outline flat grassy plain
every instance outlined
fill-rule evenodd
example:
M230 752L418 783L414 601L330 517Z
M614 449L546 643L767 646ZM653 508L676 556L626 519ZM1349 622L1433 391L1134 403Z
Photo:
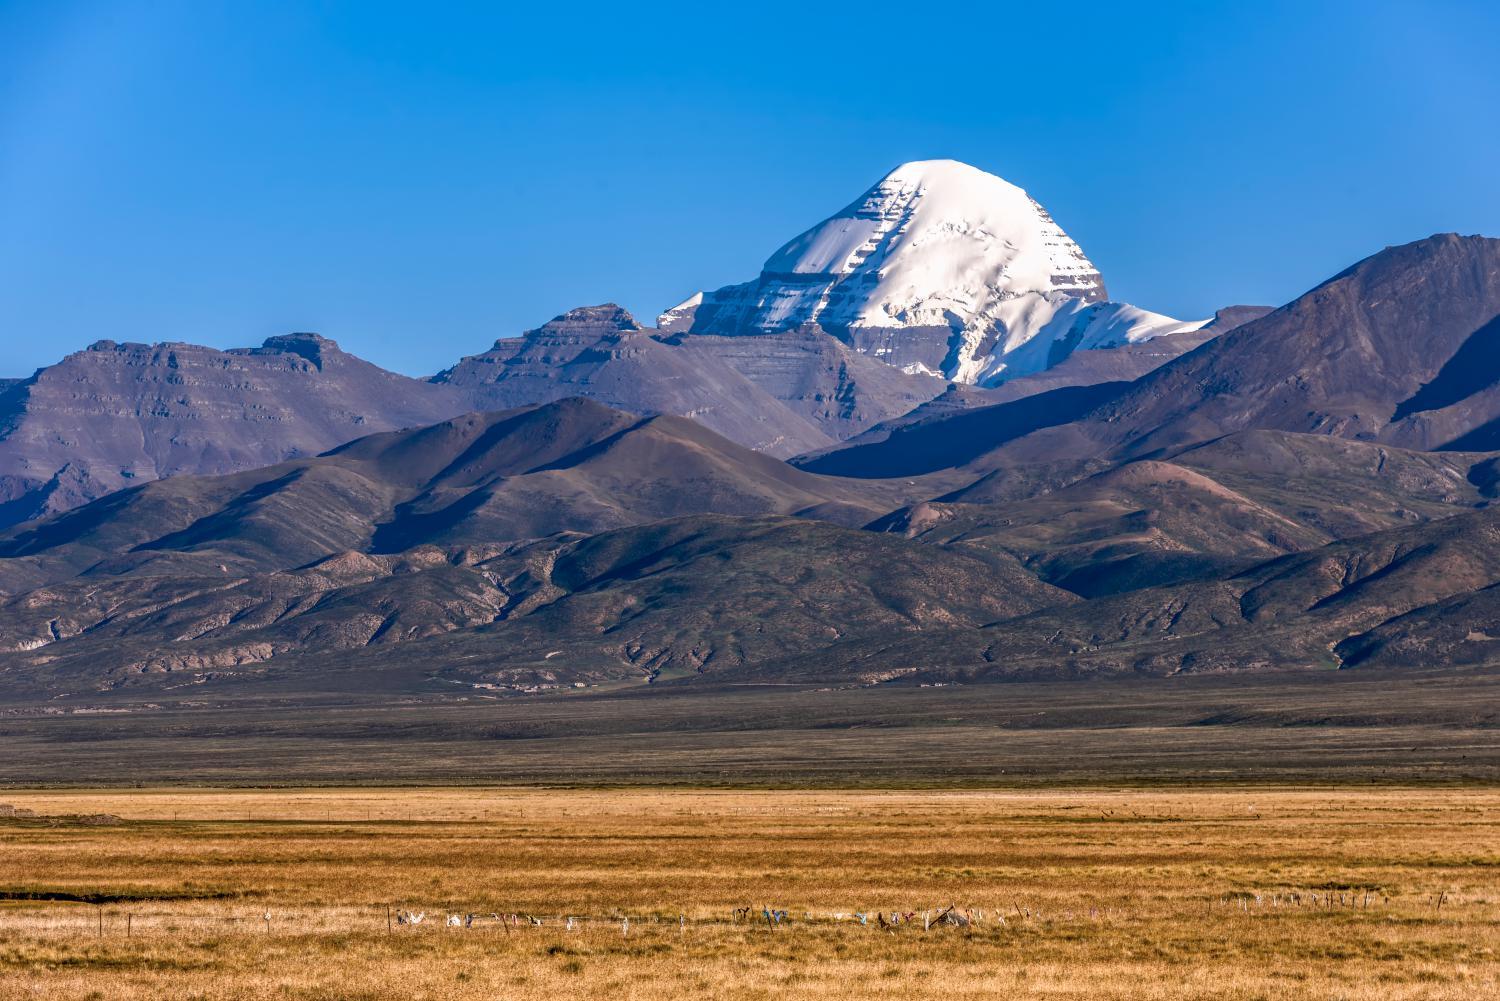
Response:
M72 998L755 998L904 997L1476 999L1500 995L1500 791L1482 788L1362 788L766 790L473 788L115 789L12 790L3 799L48 815L115 813L117 826L0 820L0 996ZM973 926L922 928L920 914L952 905L984 914ZM733 923L734 907L786 909L785 924ZM387 907L426 912L422 925L387 927ZM917 922L883 931L873 912L917 911ZM480 914L474 928L446 927L447 914ZM521 914L521 926L507 931L491 913ZM834 916L865 911L870 925Z
M516 698L458 692L189 689L178 699L103 692L0 708L0 800L56 817L111 813L120 825L0 818L0 998L754 998L907 997L1467 999L1500 996L1500 675L1343 672L945 687L685 686ZM971 926L922 929L920 915L953 905L984 916ZM786 909L781 926L731 921L738 907ZM917 912L917 923L881 930L875 912ZM426 912L422 925L388 926L388 908ZM448 928L445 917L473 913L474 927ZM521 915L509 930L491 914Z
M1466 674L1340 671L940 687L808 688L773 686L664 685L615 692L523 697L379 692L287 693L188 686L178 701L145 701L127 691L31 704L0 701L0 789L33 786L191 785L538 784L813 787L1122 785L1204 783L1500 785L1500 671Z

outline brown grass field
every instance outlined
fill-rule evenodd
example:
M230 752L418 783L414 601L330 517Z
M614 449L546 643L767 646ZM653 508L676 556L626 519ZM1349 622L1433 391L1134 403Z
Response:
M756 998L905 997L1466 999L1500 997L1500 791L1481 789L1245 788L1192 790L940 791L777 791L484 789L14 790L4 800L51 816L113 812L125 822L102 827L57 820L0 820L0 996L32 998ZM922 927L921 913L953 906L975 913L974 925ZM387 906L427 912L423 924L387 929ZM883 931L874 912L917 911L915 923ZM479 914L473 928L447 928L446 914ZM775 929L758 916L765 905L790 912ZM491 913L521 914L519 928L496 923ZM750 923L733 923L733 908L752 907ZM833 915L869 912L869 925Z

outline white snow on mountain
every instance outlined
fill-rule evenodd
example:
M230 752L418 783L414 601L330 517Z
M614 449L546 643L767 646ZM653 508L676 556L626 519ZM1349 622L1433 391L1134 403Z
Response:
M695 311L702 303L704 296L703 292L698 292L682 302L670 308L659 315L657 319L657 327L666 332L687 331L691 326Z
M1107 300L1103 279L1079 247L1024 190L982 170L950 159L905 163L840 212L790 241L768 259L758 280L689 299L661 317L679 330L745 334L780 331L815 323L859 348L909 370L931 369L959 382L990 384L1051 367L1073 350L1114 346L1199 326Z

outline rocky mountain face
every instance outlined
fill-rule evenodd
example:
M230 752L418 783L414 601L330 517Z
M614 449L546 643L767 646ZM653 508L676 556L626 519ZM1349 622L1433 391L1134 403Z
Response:
M156 507L155 524L107 499L7 538L2 562L51 578L0 600L0 691L23 697L66 692L156 697L181 689L266 682L291 692L344 672L389 690L526 691L634 682L718 681L825 683L936 682L1400 665L1435 656L1459 669L1487 662L1500 569L1491 489L1475 484L1474 468L1498 457L1412 452L1312 435L1265 431L1207 445L1170 463L1141 459L1022 503L918 502L860 528L780 514L655 516L693 505L635 500L620 529L513 538L546 527L512 502L528 491L480 491L506 511L452 512L476 488L586 466L597 444L637 425L580 401L518 412L502 421L370 437L323 461L329 480L303 487L282 473L250 485L237 476L202 479L213 503L186 515L157 495L199 478L179 478L124 492ZM767 470L718 495L723 507L811 512L804 504L850 485L810 478L781 483ZM589 526L597 512L576 505L564 517ZM575 475L574 485L606 482L596 469ZM672 493L701 477L686 471ZM518 457L549 440L533 461Z
M222 577L174 576L79 578L0 604L0 635L9 645L0 690L159 691L197 685L347 671L412 675L420 686L524 690L729 674L771 659L825 649L848 637L903 636L939 626L974 626L1073 598L1035 580L1015 565L806 519L694 516L580 538L561 536L528 544L443 551L429 546L396 556L338 555L294 571Z
M1314 435L1253 430L1226 436L1184 451L1169 461L1142 458L1021 499L991 500L985 482L890 513L869 527L948 545L992 549L1015 557L1045 581L1089 597L1233 574L1271 558L1385 530L1443 518L1490 504L1494 491L1480 484L1494 459L1489 453L1425 453Z
M820 654L824 662L839 662L844 673L873 676L904 669L921 681L1083 677L1116 674L1165 677L1188 672L1356 669L1363 667L1470 669L1495 665L1494 599L1500 574L1495 555L1499 512L1490 508L1350 539L1264 561L1232 575L1169 586L1142 586L1076 605L1043 610L975 630L956 630L887 642L862 642ZM792 661L780 670L804 675L816 669L810 661Z
M69 512L10 530L0 546L0 689L55 683L88 687L166 686L265 672L269 663L359 649L364 670L378 649L453 634L463 657L487 665L466 682L527 687L558 680L557 649L570 650L568 683L666 677L685 671L738 667L775 652L816 650L850 634L900 633L959 622L974 625L1071 598L997 553L956 553L857 528L912 496L914 485L854 483L809 474L725 440L690 420L668 416L640 417L575 399L370 436L321 456L218 477L179 476L124 490ZM492 654L496 636L510 651L501 672ZM410 668L403 651L391 669Z
M1482 623L1459 637L1439 609L1492 616L1480 595L1500 584L1500 563L1489 557L1500 455L1415 451L1315 434L1252 430L1201 444L1167 461L1138 458L1020 500L986 500L983 481L931 501L932 483L815 476L736 445L683 418L632 416L580 398L362 438L325 456L219 477L177 477L136 487L0 536L0 692L28 698L65 692L157 697L185 687L273 683L282 691L304 690L335 672L368 679L388 690L513 691L671 680L821 683L939 681L1399 664L1434 651L1459 668L1479 662L1491 632Z
M770 337L753 343L719 338L693 338L686 344L641 326L620 307L610 305L573 310L517 338L509 338L426 381L393 374L340 350L335 343L310 333L269 338L261 348L221 350L186 344L97 344L25 379L0 382L0 528L73 508L116 490L163 477L248 470L293 458L316 455L373 431L415 427L471 411L494 411L582 396L637 413L685 416L741 444L779 458L825 448L914 407L944 390L943 382L894 370L815 330Z
M1219 310L1213 320L1201 327L1113 348L1078 350L1050 369L1007 381L990 389L953 382L942 394L894 418L879 423L839 445L800 457L799 462L811 462L823 453L883 442L897 429L973 409L995 405L1058 390L1095 386L1107 383L1125 385L1226 332L1271 312L1271 307L1235 306Z
M939 394L945 385L937 379L902 373L857 353L818 330L798 331L749 341L714 337L685 337L642 327L628 312L613 304L572 310L519 337L497 341L490 351L465 359L433 380L458 390L478 409L500 409L581 395L633 412L686 416L741 444L782 458L836 443Z
M815 325L864 353L907 371L939 375L956 382L990 385L1055 366L1074 351L1120 346L1200 326L1107 300L1102 277L1076 244L1025 191L997 177L956 161L938 160L902 164L853 203L772 253L757 280L698 294L662 315L664 325L697 333L740 335L775 333Z
M519 337L499 340L488 352L467 358L434 378L437 383L458 389L480 409L504 409L582 395L633 412L685 415L750 446L784 456L834 441L732 367L712 357L690 357L657 339L622 308L611 304L572 310Z
M1487 354L1500 330L1500 241L1449 234L1386 250L1365 260L1262 319L1235 329L1202 350L1155 371L1095 418L1110 429L1092 436L1135 454L1251 427L1309 432L1385 442L1411 448L1443 448L1496 417L1500 396L1492 390L1500 374L1467 356Z
M460 546L516 541L568 532L589 533L692 513L741 515L792 514L859 526L892 506L911 490L902 484L865 486L809 474L728 441L683 417L637 417L579 397L556 403L495 413L472 414L420 428L368 436L325 454L217 477L178 476L123 490L63 514L14 527L0 536L0 590L9 593L83 574L220 575L290 569L345 551L395 553L425 545Z
M105 340L0 390L0 525L9 525L73 507L131 484L178 474L218 473L267 465L291 457L316 454L370 432L429 423L468 409L464 400L450 389L388 372L341 351L335 343L310 333L269 338L260 348L222 351L188 344L119 344Z
M1270 314L1236 327L1135 380L1069 386L994 405L905 424L877 441L811 456L804 467L844 475L914 476L947 465L1011 480L1022 467L1084 468L1139 457L1168 457L1198 443L1243 430L1262 429L1313 433L1419 449L1485 450L1500 410L1500 373L1483 361L1500 326L1500 241L1449 234L1381 251Z

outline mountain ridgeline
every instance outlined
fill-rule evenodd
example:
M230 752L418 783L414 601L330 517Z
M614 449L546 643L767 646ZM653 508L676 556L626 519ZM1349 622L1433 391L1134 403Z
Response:
M849 206L775 251L756 280L693 296L647 328L614 304L577 309L421 380L384 372L311 333L274 338L255 350L101 342L0 390L0 693L25 698L153 697L172 690L515 692L600 686L726 683L884 684L1371 668L1478 671L1500 663L1500 526L1500 240L1442 235L1376 253L1277 309L1228 306L1207 322L1182 322L1109 300L1101 273L1035 199L998 178L948 160L902 165Z
M313 333L269 338L260 348L221 350L181 343L98 343L24 379L0 381L0 527L59 512L134 483L165 476L230 472L325 451L364 433L421 425L472 411L498 410L582 396L634 413L685 416L744 446L781 458L826 449L900 417L949 390L950 381L988 386L1017 380L1011 394L1043 388L1018 377L1055 368L1071 358L1095 357L1061 380L1097 381L1096 371L1138 373L1198 343L1192 332L1201 327L1105 300L1103 280L1078 248L1034 200L1002 179L951 160L900 166L852 205L773 254L752 298L729 310L726 291L693 297L648 328L614 304L574 309L423 380L386 372ZM1119 364L1098 363L1115 348L1127 348ZM1134 350L1156 340L1163 351Z

